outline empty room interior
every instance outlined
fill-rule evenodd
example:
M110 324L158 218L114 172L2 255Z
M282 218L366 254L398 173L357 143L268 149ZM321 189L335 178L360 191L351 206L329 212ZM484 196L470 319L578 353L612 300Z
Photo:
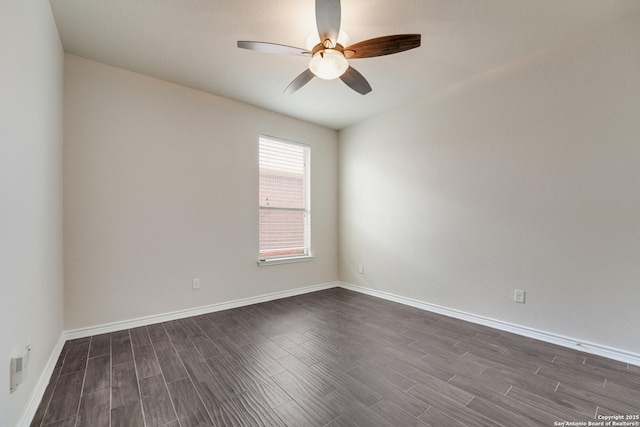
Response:
M402 0L240 0L2 0L0 10L0 426L68 427L315 426L640 426L640 2L636 0Z

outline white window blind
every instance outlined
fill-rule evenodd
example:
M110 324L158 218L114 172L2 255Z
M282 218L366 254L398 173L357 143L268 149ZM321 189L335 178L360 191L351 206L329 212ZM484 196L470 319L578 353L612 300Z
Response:
M261 260L280 258L306 256L310 255L309 167L310 147L303 145L279 140L272 138L261 136L259 142L259 255Z

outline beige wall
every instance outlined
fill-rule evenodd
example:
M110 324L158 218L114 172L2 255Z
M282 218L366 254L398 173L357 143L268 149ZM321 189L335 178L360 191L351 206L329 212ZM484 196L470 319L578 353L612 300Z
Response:
M432 98L344 130L340 134L340 274L343 281L466 312L640 354L640 336L637 329L640 294L640 98L640 17L636 15L593 31L586 36L523 59L447 90ZM527 290L527 304L521 305L511 301L514 288ZM365 266L365 275L356 272L359 264Z
M62 51L47 1L8 1L0 14L0 276L0 323L11 327L0 328L0 360L7 368L10 355L30 342L33 349L28 380L13 394L8 394L8 369L0 369L0 425L14 425L22 417L63 328L71 330L338 280L338 187L340 183L340 278L344 281L472 313L639 353L640 337L636 333L640 242L640 168L640 79L640 20L637 15L599 29L591 34L453 87L432 98L341 131L339 171L337 132L228 100L68 55L65 60L64 95L64 303L62 248ZM312 146L312 262L258 268L257 264L257 135L261 133L306 143ZM527 290L527 303L519 306L510 300L514 287ZM201 278L202 290L191 291L193 277ZM357 265L365 265L365 275L357 274Z
M65 60L64 225L65 271L65 329L70 330L218 303L337 280L337 132L240 103L68 55ZM258 267L258 134L264 134L311 145L312 233L313 262ZM190 281L197 277L201 279L201 289L193 292Z
M48 1L39 0L29 1L7 0L0 7L0 326L0 426L14 426L20 420L35 392L39 379L63 329L62 216L62 108L63 54ZM24 349L27 343L31 343L32 350L27 380L13 393L9 393L9 373L10 359L14 352Z

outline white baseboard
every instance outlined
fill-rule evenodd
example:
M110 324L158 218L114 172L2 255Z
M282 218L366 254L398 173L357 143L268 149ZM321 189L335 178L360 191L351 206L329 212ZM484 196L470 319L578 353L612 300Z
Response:
M39 379L38 384L29 404L23 415L17 427L29 427L41 401L63 347L67 340L87 337L107 333L174 320L260 303L318 291L340 286L338 282L330 282L328 283L272 293L220 303L167 313L149 316L123 321L66 331L62 333Z
M342 282L340 282L340 287L350 290L384 299L428 311L486 326L500 330L509 332L557 345L578 350L583 352L608 358L637 366L640 366L640 354L638 354L593 343L585 342L581 340L506 322L436 305L386 292Z
M81 338L128 329L200 315L275 300L337 287L339 286L339 282L331 282L322 284L299 288L230 301L156 315L147 316L123 321L65 331L63 335L66 340Z
M67 331L62 333L42 373L30 402L22 417L19 427L29 427L31 422L44 395L45 391L63 347L67 340L85 337L143 326L250 305L328 289L338 287L377 297L424 310L456 318L528 337L635 365L640 367L640 355L633 353L597 344L584 342L576 339L505 322L452 309L389 293L342 282L330 282L322 284L267 294L173 312Z
M29 427L35 415L39 405L43 398L46 390L65 342L64 334L61 334L44 368L38 380L35 390L25 411L18 425L20 427Z

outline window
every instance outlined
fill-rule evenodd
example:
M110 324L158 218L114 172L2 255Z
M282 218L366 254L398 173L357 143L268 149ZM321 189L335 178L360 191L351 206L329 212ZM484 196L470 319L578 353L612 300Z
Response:
M280 140L269 137L261 136L259 140L259 253L260 265L272 264L310 259L309 161L311 149L305 145Z

